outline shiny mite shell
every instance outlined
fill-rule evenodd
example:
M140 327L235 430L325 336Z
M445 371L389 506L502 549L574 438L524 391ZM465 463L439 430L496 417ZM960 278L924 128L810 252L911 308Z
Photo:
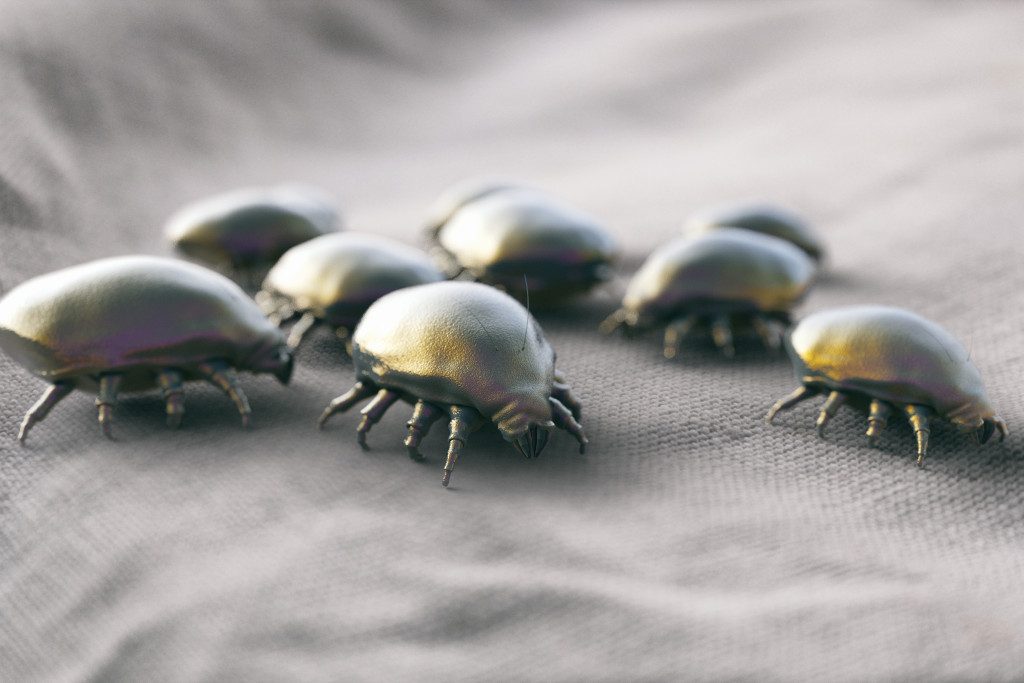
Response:
M856 306L822 311L807 316L792 328L787 337L786 346L801 386L789 396L776 402L765 417L769 424L776 413L819 394L829 394L816 422L821 437L825 426L845 401L869 409L868 442L874 446L894 409L904 413L915 430L918 446L918 464L922 463L928 447L931 419L946 419L981 445L998 429L1002 441L1008 429L988 402L980 374L970 361L967 352L951 334L933 322L903 309L881 306Z
M242 270L272 264L288 249L307 240L337 230L339 220L336 208L317 191L299 185L282 185L270 188L247 188L216 195L185 206L169 218L165 226L165 235L178 251L205 264L217 268Z
M821 261L825 254L824 243L808 221L790 209L770 203L749 201L728 203L710 207L693 214L684 225L684 234L694 236L725 227L740 228L784 239L800 248L816 261Z
M555 303L588 290L612 276L611 264L618 248L610 235L594 219L535 190L498 186L486 187L457 206L446 221L431 231L435 247L432 252L441 267L449 276L470 279L500 287L519 299L524 299L527 292L534 303Z
M789 324L791 310L803 297L813 283L815 272L814 262L798 248L780 239L736 228L723 228L700 236L677 238L656 249L640 268L628 285L621 307L602 323L601 330L607 334L624 324L630 331L665 324L664 353L669 358L676 356L683 338L698 325L709 325L714 342L728 357L734 354L732 329L734 323L751 324L770 349L781 345L781 328Z
M298 346L304 334L316 323L323 322L336 328L341 336L347 336L369 306L382 296L400 288L444 280L444 276L424 252L394 240L379 236L347 232L324 235L300 244L287 251L270 271L255 299L274 322L283 322L296 315L302 316L291 329L287 343L293 348Z
M490 419L505 439L527 457L537 457L545 446L551 429L556 426L571 433L579 441L581 453L587 441L577 420L581 405L562 375L555 369L555 354L537 323L524 307L507 295L483 284L462 282L441 282L402 289L382 297L367 310L352 336L352 352L357 382L351 390L333 400L319 419L320 428L332 414L345 411L365 398L376 395L362 411L363 418L358 430L358 442L366 448L366 434L392 404L400 398L415 404L405 442L411 458L420 459L417 447L433 423L445 415L449 418L449 445L442 483L447 487L454 464L464 448L470 430Z
M35 375L53 384L26 415L18 438L23 444L29 430L75 388L98 390L97 404L102 432L110 438L111 419L118 392L162 388L170 426L179 426L183 412L183 380L204 379L225 391L236 404L245 425L249 424L250 407L238 381L235 369L274 373L284 384L291 374L292 359L281 331L272 325L240 288L225 277L200 266L172 259L142 256L126 256L99 260L46 274L23 283L0 300L0 348Z
M433 202L427 212L426 228L431 237L436 237L438 231L462 207L485 196L504 191L530 189L522 184L505 180L471 178L456 183L443 191Z

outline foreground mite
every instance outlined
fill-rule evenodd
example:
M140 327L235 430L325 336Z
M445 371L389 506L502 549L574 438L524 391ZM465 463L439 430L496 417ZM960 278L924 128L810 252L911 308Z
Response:
M339 220L336 208L317 191L299 185L283 185L269 188L250 188L231 191L186 205L169 218L165 226L165 235L179 252L211 267L242 274L251 280L251 270L269 266L291 247L318 236L337 230Z
M734 356L733 325L751 325L769 348L779 348L783 329L790 323L790 311L804 297L814 280L815 268L813 261L798 248L780 239L736 228L722 228L701 236L678 238L664 245L651 254L629 283L620 308L601 324L601 331L608 334L624 324L629 331L665 325L664 354L670 359L677 354L683 338L697 326L709 326L715 344L728 356Z
M352 353L357 382L351 390L333 400L317 421L321 429L332 414L342 412L372 395L373 399L362 411L363 419L358 428L358 441L365 449L367 432L399 398L415 404L405 440L411 458L420 459L418 445L433 423L445 415L449 420L449 445L442 482L445 487L472 429L490 419L505 439L527 457L538 457L548 441L549 431L556 426L571 433L579 441L581 454L587 442L579 422L580 404L555 366L555 354L535 320L523 306L502 292L478 283L442 282L401 289L379 299L367 311L352 335Z
M23 445L31 426L44 419L54 405L76 388L98 391L97 405L102 433L110 439L112 414L118 393L159 387L165 397L168 425L178 427L183 416L183 380L204 379L222 389L235 403L246 427L249 423L250 408L238 380L235 369L272 373L284 384L289 380L293 361L282 334L236 284L211 270L177 260L143 256L106 258L39 276L16 287L0 301L0 347L17 362L52 385L25 416L18 438Z
M432 210L428 230L434 248L432 254L449 277L469 279L500 287L522 301L528 292L533 303L553 304L582 293L613 276L611 265L618 251L614 240L596 220L533 189L495 184L484 184L478 187L461 185L444 194Z
M287 251L269 272L256 299L272 322L280 323L299 316L288 337L289 346L296 349L304 335L313 325L323 322L335 328L340 336L347 337L368 307L383 295L400 288L444 280L444 276L425 253L394 240L379 236L353 233L335 233L318 237L298 245Z
M687 235L694 236L724 227L740 228L773 236L789 241L801 249L816 261L822 261L825 254L824 243L809 223L794 211L777 205L765 202L733 202L710 207L693 214L685 223L683 232Z
M819 436L844 401L869 410L868 442L874 446L891 413L896 409L906 415L916 434L919 466L926 455L932 418L940 418L949 421L979 444L984 444L998 429L1001 441L1007 434L1006 426L988 402L979 372L969 359L967 351L942 327L918 315L902 309L882 306L857 306L816 312L802 319L787 335L787 349L802 386L790 395L774 404L766 415L769 424L776 413L821 393L829 394L817 420Z

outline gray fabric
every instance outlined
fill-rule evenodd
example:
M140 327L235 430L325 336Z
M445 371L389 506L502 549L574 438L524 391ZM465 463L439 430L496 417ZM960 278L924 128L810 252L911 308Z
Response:
M19 449L17 425L45 385L0 356L0 679L7 681L885 679L1018 679L1024 669L1024 489L1021 324L1024 203L1024 4L1008 2L744 2L516 3L433 0L155 2L2 0L0 10L0 275L4 289L58 267L117 253L168 254L160 224L183 203L229 188L294 180L319 186L342 203L349 227L414 242L431 199L450 183L474 175L506 177L542 187L600 218L622 241L624 282L653 247L674 236L689 212L729 198L758 197L793 205L816 223L832 251L827 272L800 312L865 301L906 306L941 323L968 346L1011 433L1006 443L978 447L946 424L935 428L926 467L914 467L912 431L895 418L877 450L866 447L864 416L844 408L821 441L814 435L815 401L763 424L767 406L797 386L787 360L744 341L732 361L697 340L669 363L654 338L601 337L595 327L615 306L615 290L538 316L581 400L591 449L581 457L567 434L555 434L541 459L527 462L490 430L474 434L446 492L440 485L443 429L425 441L426 465L412 464L401 446L409 408L396 405L373 430L368 454L355 445L356 413L339 416L321 433L313 425L323 406L352 383L351 366L328 332L313 334L287 388L266 376L242 378L254 410L254 429L244 433L231 403L211 387L189 385L185 425L170 433L158 394L125 396L117 408L114 443L100 438L92 397L80 392L65 400Z

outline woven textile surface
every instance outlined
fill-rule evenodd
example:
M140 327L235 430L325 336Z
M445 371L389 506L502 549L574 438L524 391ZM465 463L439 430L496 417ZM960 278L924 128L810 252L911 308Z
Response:
M760 680L1012 680L1024 672L1024 350L1021 339L1024 304L1024 4L1013 2L474 2L470 0L228 0L166 3L111 0L0 0L0 286L5 291L41 273L113 254L171 255L161 225L182 204L231 188L296 181L320 187L343 208L347 228L420 244L427 207L451 183L473 176L507 178L539 187L599 218L622 244L618 282L556 310L535 312L579 397L590 448L580 456L570 435L556 432L539 460L525 460L492 429L474 433L446 491L439 485L446 432L439 427L424 441L425 464L410 463L402 443L410 408L396 405L358 448L355 410L316 430L316 417L354 378L343 345L325 329L310 333L286 388L267 375L241 377L253 408L253 427L243 431L233 404L213 387L189 384L183 428L167 430L159 392L124 395L117 406L113 442L99 435L93 396L76 391L18 446L18 425L46 385L0 355L0 681ZM788 359L741 337L735 359L726 359L704 338L690 339L672 362L663 358L658 335L630 339L596 332L640 263L698 208L740 198L762 198L795 207L816 226L830 250L825 272L796 314L862 302L905 306L942 324L968 347L1010 436L978 447L948 424L936 424L924 468L914 466L914 435L904 419L893 418L877 449L865 444L865 415L844 407L819 440L814 400L763 424L766 408L798 386Z

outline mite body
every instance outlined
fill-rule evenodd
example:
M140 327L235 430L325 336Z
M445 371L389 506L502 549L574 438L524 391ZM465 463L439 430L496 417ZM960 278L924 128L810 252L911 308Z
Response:
M773 236L790 242L800 248L816 261L823 261L825 254L824 243L810 224L794 211L777 205L765 202L735 202L710 207L693 214L684 225L684 234L691 236L699 235L724 227L740 228Z
M340 336L347 337L368 307L383 295L400 288L440 281L446 278L426 254L417 249L384 237L346 232L320 236L296 246L286 252L269 272L256 299L273 322L281 323L297 316L298 320L291 329L288 339L289 346L296 348L304 335L313 325L322 322L334 327Z
M265 268L274 263L286 251L297 244L338 229L339 217L335 206L319 193L309 188L293 185L283 185L270 188L247 188L216 195L185 206L169 218L165 226L165 235L179 252L213 268L248 275L252 269Z
M555 366L555 354L534 318L513 298L481 283L443 282L401 289L379 299L367 311L352 335L352 353L356 374L356 386L327 406L318 423L321 429L328 418L371 396L375 397L362 411L363 418L358 430L358 442L365 447L367 432L399 398L415 405L405 441L411 457L419 460L418 445L433 423L444 416L449 419L449 445L442 483L447 486L454 466L473 428L489 420L525 457L537 457L545 446L551 429L556 426L571 433L579 441L581 453L587 441L577 420L581 405Z
M968 357L968 353L951 334L933 322L903 309L881 306L857 306L821 311L805 317L788 333L786 346L801 385L794 393L774 404L766 416L767 423L780 411L819 394L828 394L817 421L819 435L844 402L869 409L868 443L875 445L893 411L904 413L915 431L918 445L918 464L922 463L928 447L931 420L946 419L978 443L985 443L997 430L1002 441L1008 429L988 402L980 374Z
M602 323L601 330L607 334L624 324L629 332L665 325L664 354L670 358L676 355L683 338L697 327L709 327L715 344L728 356L734 355L733 325L751 325L771 349L781 345L782 329L790 323L790 311L804 297L814 280L815 268L813 261L798 248L780 239L736 228L722 228L700 236L678 238L655 250L640 268L628 285L620 308Z
M474 280L501 288L522 301L528 293L531 301L542 305L553 304L582 293L613 276L612 266L617 250L616 242L596 220L533 189L486 183L478 187L460 186L446 194L451 196L432 211L430 234L434 247L432 254L448 276Z
M485 196L504 191L531 189L519 183L504 180L471 178L454 184L443 191L434 201L429 208L427 214L426 227L428 234L431 238L436 238L437 234L444 224L448 222L457 211L468 204Z
M183 381L204 378L227 393L237 406L245 426L249 423L250 408L236 376L236 369L272 373L285 384L292 370L292 359L282 333L267 320L256 305L231 280L200 266L171 259L142 256L126 256L99 260L46 274L21 284L0 300L0 347L19 364L53 385L26 415L18 437L23 444L30 429L75 388L98 391L97 403L102 433L110 438L112 413L119 392L160 388L164 395L169 424L177 428L183 416Z

